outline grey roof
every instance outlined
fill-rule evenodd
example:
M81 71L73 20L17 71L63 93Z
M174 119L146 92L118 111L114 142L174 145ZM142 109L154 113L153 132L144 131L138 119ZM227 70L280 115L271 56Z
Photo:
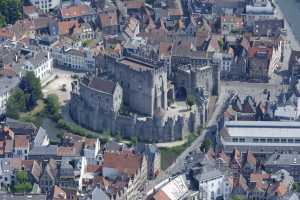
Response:
M37 194L39 195L34 194L22 195L4 194L0 194L0 199L3 200L46 200L47 195Z
M70 49L69 51L68 49L66 53L69 54L77 56L86 57L86 53L75 49Z
M26 56L23 61L24 64L33 68L37 68L47 61L48 59L48 53L43 51L39 51L41 52L35 52L30 55Z
M295 193L293 193L289 195L282 198L282 200L299 200L299 196Z
M111 199L109 197L101 188L97 187L92 191L92 200L99 200L97 199L101 200L99 199L103 200L107 200Z
M0 95L2 95L6 93L6 92L10 92L12 89L16 88L20 81L21 80L17 77L0 76Z
M230 121L226 122L226 127L268 127L273 128L271 127L278 128L300 128L300 122L292 121Z
M44 129L41 127L40 127L34 140L34 145L37 146L41 146L42 143L46 137L48 137L47 133L46 133L45 129Z
M268 165L300 165L300 154L273 154L265 163L266 167Z
M158 147L154 144L148 144L142 143L138 143L136 146L136 151L140 153L149 154L154 154L158 152L159 152L159 151Z
M109 80L106 80L98 78L94 78L91 82L90 80L89 87L90 87L99 91L109 94L113 94L114 90L115 90L116 84L113 82Z
M223 173L220 171L216 169L208 169L210 170L206 169L208 170L203 170L202 173L199 174L194 177L200 182L201 181L203 181L208 180L223 176Z
M50 145L46 146L37 146L33 147L29 153L29 156L36 155L57 155L57 150L58 146L56 145Z
M33 123L29 123L23 122L9 118L8 117L6 122L7 124L13 132L17 135L33 135L37 129Z

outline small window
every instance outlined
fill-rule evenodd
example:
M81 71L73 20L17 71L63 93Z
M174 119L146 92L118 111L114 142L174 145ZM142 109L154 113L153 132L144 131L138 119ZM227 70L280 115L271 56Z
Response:
M262 138L261 137L260 142L265 143L266 141L266 139Z
M288 143L294 143L294 140L292 139L288 139Z
M268 144L269 143L272 143L273 141L273 140L269 138L270 139L267 139Z
M286 143L286 139L282 138L281 141L281 143Z
M254 142L258 142L260 140L258 138L254 138L253 141Z

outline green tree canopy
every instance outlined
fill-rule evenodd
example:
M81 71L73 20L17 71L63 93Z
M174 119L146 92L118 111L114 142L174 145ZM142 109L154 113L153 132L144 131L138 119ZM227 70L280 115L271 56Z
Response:
M33 72L27 72L25 76L23 77L19 86L24 92L27 96L27 103L26 105L28 110L32 109L36 104L38 99L42 98L43 97L41 85L40 80L35 76Z
M17 171L16 173L16 177L17 181L15 185L13 186L13 190L18 193L29 192L32 190L32 185L29 181L28 175L27 171L21 170L22 171Z
M58 96L54 94L50 94L50 96L49 94L46 100L47 104L47 110L49 114L54 115L58 114L60 107L59 100Z
M212 141L211 140L207 138L208 139L205 139L201 145L200 149L202 150L200 151L207 152L208 151L212 144Z
M188 95L186 101L186 103L189 107L190 110L191 108L195 103L195 101L196 101L194 96L192 95Z
M16 88L12 93L9 98L7 104L7 116L13 118L18 119L19 117L19 112L24 111L26 107L26 96L23 91L19 88Z
M26 171L22 170L23 171L17 171L16 176L18 183L24 183L28 181L28 175Z
M299 192L299 187L298 183L293 183L292 188L293 191L295 192Z
M0 0L0 27L1 25L3 26L6 24L14 24L17 20L21 18L22 14L22 0Z

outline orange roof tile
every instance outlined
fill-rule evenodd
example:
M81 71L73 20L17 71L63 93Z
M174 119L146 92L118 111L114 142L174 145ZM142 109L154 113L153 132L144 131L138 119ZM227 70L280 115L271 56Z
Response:
M15 144L15 148L29 148L29 138L28 140L27 136L23 135L16 135L14 139Z
M115 168L116 169L121 172L128 174L130 176L134 176L141 167L143 158L141 155L133 154L135 153L123 152L105 152L104 154L104 158L103 167Z
M64 21L58 22L59 34L60 35L66 35L70 33L71 28L74 28L79 26L79 24L77 20L73 20L69 21Z
M67 18L70 17L78 17L84 15L88 15L90 10L90 7L88 5L82 4L80 5L76 5L68 7L65 7L61 9L61 14L62 16Z
M102 170L102 166L98 165L96 165L88 164L86 167L86 172L89 173L100 173Z
M160 190L160 191L156 193L153 197L154 200L171 200L165 193L164 191Z
M105 12L107 13L102 13L99 15L101 24L102 27L113 26L119 25L118 24L117 13L115 12Z
M74 156L76 153L75 148L71 147L58 147L57 151L57 155L60 156Z

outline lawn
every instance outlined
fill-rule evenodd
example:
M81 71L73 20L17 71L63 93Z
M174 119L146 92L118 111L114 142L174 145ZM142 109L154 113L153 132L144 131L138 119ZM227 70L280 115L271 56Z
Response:
M191 145L191 144L197 137L198 136L192 133L187 137L187 138L186 142L182 145L174 147L168 148L164 147L160 148L161 156L161 166L162 170L164 170L168 168L176 159L187 147Z
M30 112L20 113L20 119L18 120L26 122L30 122L34 124L36 125L34 126L40 127L42 124L44 116L45 102L42 100L38 100L37 103L36 107L31 111Z

